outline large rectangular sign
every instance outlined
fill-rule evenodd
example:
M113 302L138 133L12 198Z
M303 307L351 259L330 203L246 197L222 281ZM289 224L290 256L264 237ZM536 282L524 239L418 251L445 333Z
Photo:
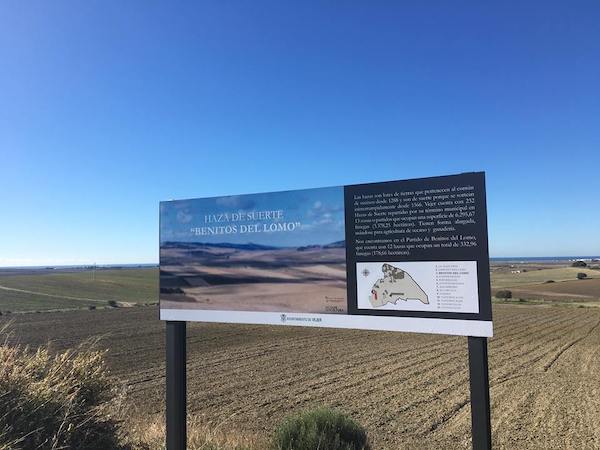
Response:
M294 325L422 332L477 336L492 336L492 323L484 172L439 177L303 190L160 202L160 318L168 320Z

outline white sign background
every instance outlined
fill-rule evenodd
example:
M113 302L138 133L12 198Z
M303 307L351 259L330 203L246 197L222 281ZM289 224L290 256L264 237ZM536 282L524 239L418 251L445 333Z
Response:
M357 305L358 309L381 310L414 311L473 313L479 313L479 303L477 277L477 261L438 261L416 262L384 262L363 262L357 263L356 277L357 281ZM397 300L395 304L389 302L379 307L373 307L369 300L373 285L383 277L382 270L382 265L386 263L407 272L428 296L429 305L417 300ZM455 272L455 275L444 275L439 272ZM453 297L449 301L449 296Z

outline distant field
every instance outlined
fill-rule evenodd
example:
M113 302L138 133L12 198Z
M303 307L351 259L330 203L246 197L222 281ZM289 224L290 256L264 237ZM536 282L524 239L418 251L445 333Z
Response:
M587 274L588 278L595 278L600 279L600 270L594 270L585 268L561 267L559 268L543 268L539 270L530 270L520 273L511 273L510 269L492 272L491 280L493 288L501 288L512 287L522 285L540 284L551 280L556 282L561 281L576 280L577 273L583 272ZM519 265L512 270L520 270Z
M514 297L533 299L570 301L593 301L600 300L600 278L595 279L575 280L544 284L521 285L511 289Z
M511 290L513 301L530 301L546 303L547 302L565 304L571 303L576 305L584 303L588 306L600 306L600 270L576 267L557 267L552 265L532 267L524 265L504 266L492 266L492 292L494 296L498 290ZM581 280L577 279L577 273L585 273L588 278Z
M96 270L95 275L90 271L81 271L33 274L27 273L22 275L13 273L0 275L0 312L13 311L38 311L58 309L86 308L91 305L104 306L111 300L125 304L144 303L153 303L158 301L158 268L145 268L143 269L130 269Z
M15 291L7 291L0 289L0 312L6 313L8 312L37 311L57 310L64 309L70 309L78 307L87 307L93 305L97 306L106 304L105 302L89 301L76 301L69 299L32 294Z
M86 308L93 305L99 308L107 306L109 300L120 302L123 306L142 303L156 303L158 299L158 268L153 268L97 270L95 275L90 271L57 271L43 270L39 271L7 272L0 271L0 312L23 312ZM535 267L516 265L515 267L495 265L491 276L493 293L502 288L512 290L514 298L555 301L565 301L600 302L600 271L586 268L558 267L554 265L539 265ZM583 271L589 277L585 280L576 280L576 274ZM511 270L520 270L527 267L526 272L511 273ZM555 283L546 283L551 279Z

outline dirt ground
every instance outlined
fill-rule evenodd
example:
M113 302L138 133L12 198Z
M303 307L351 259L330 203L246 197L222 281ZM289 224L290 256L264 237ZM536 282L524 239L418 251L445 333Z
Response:
M595 279L573 280L543 284L523 285L511 289L513 297L520 297L530 299L536 299L551 300L558 299L562 301L572 300L587 301L596 301L600 300L600 279Z
M316 405L329 405L345 411L367 427L376 449L423 448L470 448L470 416L466 338L402 333L285 327L191 324L188 328L188 381L189 409L207 423L237 432L267 436L280 419L292 412ZM600 311L594 308L494 305L495 336L489 343L493 438L495 448L600 448ZM162 413L164 398L164 325L158 321L158 309L150 307L124 309L13 315L12 340L36 346L51 340L56 348L70 347L93 335L102 335L112 372L128 386L132 414L151 416ZM8 320L3 315L0 325Z

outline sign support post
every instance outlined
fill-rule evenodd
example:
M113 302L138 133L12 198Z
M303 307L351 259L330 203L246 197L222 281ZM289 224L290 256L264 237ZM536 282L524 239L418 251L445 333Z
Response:
M487 337L478 337L468 336L470 384L471 411L472 425L472 448L475 450L491 450L491 431L490 408L488 362Z
M167 450L185 450L187 443L186 404L186 321L166 321L166 446Z

